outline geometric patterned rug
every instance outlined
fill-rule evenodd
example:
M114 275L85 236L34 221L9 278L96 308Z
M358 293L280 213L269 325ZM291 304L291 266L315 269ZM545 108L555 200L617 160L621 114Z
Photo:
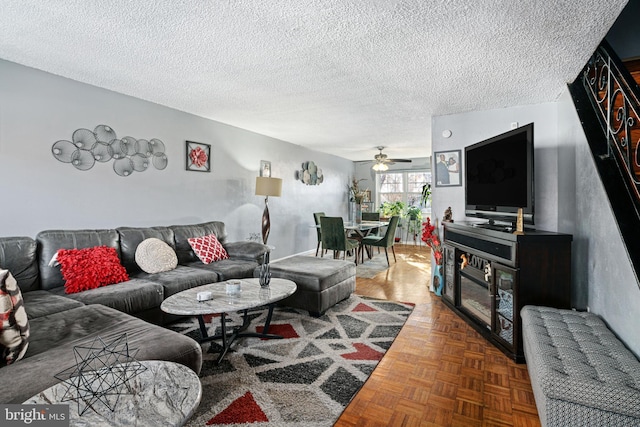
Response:
M203 364L200 377L204 393L199 407L185 426L239 426L248 425L264 427L329 427L333 425L353 397L362 386L392 343L413 309L413 304L405 304L352 295L349 299L337 304L319 318L310 317L307 311L283 307L275 307L269 333L283 335L284 339L265 340L257 338L243 338L236 340L218 367L215 362L219 345L214 342L203 344ZM172 329L198 339L200 333L195 317L170 325ZM252 319L249 331L261 332L267 310L249 312ZM219 317L206 317L211 335L219 326ZM240 316L228 316L230 324L241 324Z

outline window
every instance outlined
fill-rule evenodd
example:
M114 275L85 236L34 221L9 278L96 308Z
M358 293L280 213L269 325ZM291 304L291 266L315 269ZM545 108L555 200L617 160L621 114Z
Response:
M423 185L431 183L431 170L423 170L421 171L387 172L380 173L376 175L378 192L377 193L377 207L386 202L392 202L401 201L407 204L407 206L420 206Z

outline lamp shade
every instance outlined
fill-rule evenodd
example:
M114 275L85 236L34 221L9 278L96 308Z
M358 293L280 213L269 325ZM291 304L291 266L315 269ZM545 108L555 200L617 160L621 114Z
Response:
M255 195L268 196L280 197L282 192L282 179L278 178L268 177L256 177L256 186Z

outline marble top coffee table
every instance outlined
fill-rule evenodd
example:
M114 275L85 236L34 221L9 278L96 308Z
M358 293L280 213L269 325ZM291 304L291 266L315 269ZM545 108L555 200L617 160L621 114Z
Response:
M292 281L284 279L272 278L268 288L261 288L257 278L240 279L241 291L236 294L228 294L226 288L227 282L212 283L183 291L169 297L162 302L161 309L165 312L176 315L197 316L201 334L200 342L205 342L222 339L222 349L217 360L218 365L236 338L243 337L253 337L275 339L279 339L283 337L268 333L269 328L275 303L293 294L296 290L296 284ZM254 332L243 332L248 328L250 321L248 314L248 309L257 308L263 306L268 307L268 313L262 333ZM209 337L203 315L220 314L221 333ZM228 330L226 323L226 313L243 311L243 324ZM211 292L212 298L205 301L197 301L197 293L206 291Z
M173 362L161 361L140 361L147 370L130 379L128 384L131 394L124 385L113 412L100 401L92 403L94 409L88 408L83 415L79 415L77 402L64 397L68 387L65 383L59 383L41 392L27 400L23 404L69 404L69 426L136 426L140 427L181 426L192 416L199 404L202 396L202 386L196 373L187 367Z

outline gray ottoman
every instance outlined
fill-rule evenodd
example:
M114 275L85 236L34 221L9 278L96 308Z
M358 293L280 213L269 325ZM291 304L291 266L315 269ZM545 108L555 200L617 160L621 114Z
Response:
M281 278L294 281L297 286L296 292L278 304L309 311L310 315L317 317L321 316L328 308L347 298L355 291L356 277L356 267L353 262L326 258L320 258L308 256L295 256L270 263L270 270L273 278ZM254 272L254 277L259 277L259 267Z
M524 350L528 369L542 427L587 426L617 426L621 427L640 426L640 363L596 314L536 306L526 306L521 309Z

